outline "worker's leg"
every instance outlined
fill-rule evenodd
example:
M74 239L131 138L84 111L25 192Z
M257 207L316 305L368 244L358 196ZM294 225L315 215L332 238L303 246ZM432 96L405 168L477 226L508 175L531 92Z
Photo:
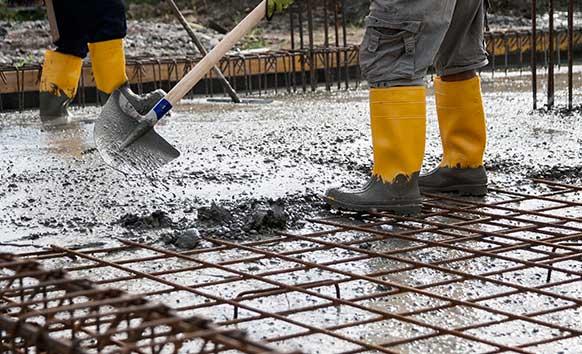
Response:
M75 97L82 68L83 59L87 53L87 40L84 23L71 7L78 0L54 0L54 5L60 36L59 40L54 43L57 47L56 51L46 50L40 85L40 116L43 121L58 124L68 122L68 106L71 100Z
M456 0L377 0L372 3L370 16L366 20L367 29L361 48L362 71L371 86L370 100L372 138L374 157L373 177L361 190L351 191L333 189L327 192L326 199L332 206L350 210L383 210L399 213L415 213L420 211L420 194L418 186L418 176L423 161L425 142L426 114L426 96L424 84L424 77L433 61L448 28Z
M90 42L89 47L93 71L96 84L100 97L101 103L105 103L109 95L127 81L125 56L123 39L126 35L127 28L126 23L125 7L122 0L98 0L98 6L95 8L97 21L95 22L90 35Z
M475 70L488 64L483 42L484 20L484 7L483 0L465 0L458 2L450 29L436 58L438 76L435 82L435 93L443 150L443 158L440 166L427 175L420 178L421 190L428 192L451 192L479 196L487 193L487 177L483 164L483 160L486 143L486 124L480 82Z

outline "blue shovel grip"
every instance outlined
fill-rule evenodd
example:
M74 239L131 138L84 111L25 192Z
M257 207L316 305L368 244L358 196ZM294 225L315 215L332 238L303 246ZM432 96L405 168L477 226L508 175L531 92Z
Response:
M171 103L165 99L161 99L156 105L153 109L155 113L158 120L161 120L172 108L173 107Z

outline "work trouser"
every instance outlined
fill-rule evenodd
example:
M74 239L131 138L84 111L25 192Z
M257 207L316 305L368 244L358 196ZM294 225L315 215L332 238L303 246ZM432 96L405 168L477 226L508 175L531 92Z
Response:
M60 39L54 43L57 47L56 51L63 54L67 54L82 58L86 58L88 51L88 43L96 43L125 38L127 30L124 0L53 0L58 27L60 35Z
M385 87L422 85L425 76L430 66L434 65L439 76L451 75L484 67L488 64L484 41L485 7L484 0L373 0L370 9L370 14L366 19L366 33L362 42L360 55L362 73L372 87Z

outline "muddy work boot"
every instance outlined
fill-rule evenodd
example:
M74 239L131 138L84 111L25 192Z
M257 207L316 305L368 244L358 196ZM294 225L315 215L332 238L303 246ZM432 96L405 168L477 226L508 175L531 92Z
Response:
M39 96L40 118L43 123L49 125L65 125L70 123L70 115L68 111L68 107L71 101L72 100L61 91L57 93L41 92Z
M391 183L386 183L376 176L372 176L370 180L360 189L351 191L338 189L332 189L327 192L325 198L326 202L331 206L340 210L370 212L371 211L385 211L400 215L414 215L420 213L421 209L421 197L418 185L418 173L409 178L402 175Z
M421 175L419 182L422 193L454 193L467 196L483 196L487 194L488 180L483 161L486 144L486 123L482 97L480 79L477 77L467 80L451 82L446 82L438 77L435 82L435 92L439 125L443 147L443 159L439 166L429 174Z
M82 60L81 58L49 50L45 53L45 57L39 91L40 109L40 117L43 123L50 125L60 125L69 123L69 118L68 107L73 98L75 97L82 68Z
M488 179L486 171L483 167L473 168L457 168L439 167L427 174L420 177L419 185L423 193L453 193L465 196L483 196L487 194L488 188Z
M359 211L385 211L397 214L413 215L419 213L421 209L421 199L418 183L418 176L423 161L425 145L426 119L426 91L424 87L418 86L408 87L376 88L370 89L370 99L372 138L374 154L374 166L371 179L362 189L354 191L346 191L339 189L332 189L327 192L324 198L331 206L344 210Z
M122 39L114 39L114 40L92 43L88 45L90 54L93 73L98 93L98 103L104 106L112 92L120 87L129 80L126 74L126 62L124 50L124 43Z

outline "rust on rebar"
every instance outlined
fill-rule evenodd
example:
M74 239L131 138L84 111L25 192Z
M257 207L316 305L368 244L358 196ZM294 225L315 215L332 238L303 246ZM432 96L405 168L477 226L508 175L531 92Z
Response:
M123 291L109 288L99 288L94 282L84 279L73 279L64 271L45 270L37 260L0 253L0 353L28 353L32 351L48 353L153 353L176 352L183 349L190 353L227 352L250 353L280 353L265 345L249 340L243 331L216 327L208 320L197 317L180 317L175 311L163 304L149 301L138 295L130 295Z
M550 37L549 36L548 59L547 92L547 106L550 110L554 107L555 93L555 57L556 51L555 52L554 30L554 0L548 0L549 31ZM538 19L534 18L533 20L534 22Z
M148 352L155 345L199 345L201 352L214 352L201 346L207 338L217 349L268 350L255 341L259 339L282 351L302 350L335 353L367 353L424 352L452 345L478 352L554 352L582 345L582 333L576 317L582 307L582 187L538 180L533 188L537 193L492 189L486 201L433 194L425 195L423 214L414 218L380 213L339 215L309 222L319 231L308 234L282 233L277 237L242 243L204 236L209 246L184 253L122 239L116 248L80 251L56 246L53 250L2 257L1 269L12 271L0 273L0 326L3 330L0 343L5 352L15 348L25 353L27 346L68 347L77 343L94 352L113 346L123 347L129 352ZM201 328L184 327L181 319L193 316L200 327L200 318L209 318L218 324ZM246 330L251 338L244 339L233 328ZM146 330L154 324L166 328L158 331Z
M569 0L568 7L568 110L573 110L573 73L574 51L574 0Z

